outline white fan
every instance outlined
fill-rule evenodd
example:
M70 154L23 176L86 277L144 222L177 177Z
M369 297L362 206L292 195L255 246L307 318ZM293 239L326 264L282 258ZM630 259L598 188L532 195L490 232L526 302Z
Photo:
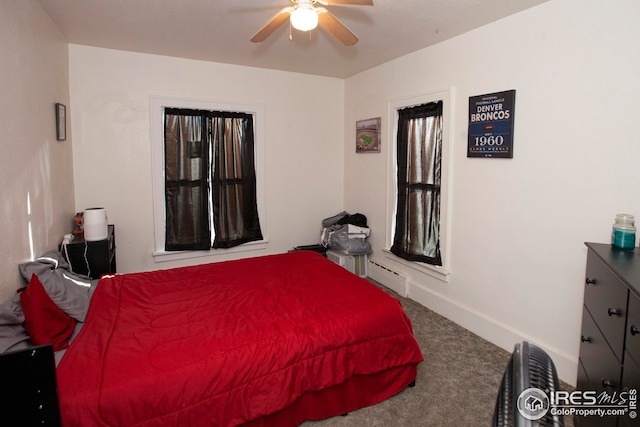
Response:
M290 0L293 5L283 9L275 16L255 35L250 40L256 43L263 41L289 18L293 27L302 31L309 31L319 25L328 31L344 44L348 46L356 44L360 39L336 18L325 7L315 7L316 3L324 6L341 5L373 6L373 0Z

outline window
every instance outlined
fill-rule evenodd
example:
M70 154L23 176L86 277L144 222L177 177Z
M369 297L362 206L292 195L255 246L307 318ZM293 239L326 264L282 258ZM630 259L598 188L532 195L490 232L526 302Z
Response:
M151 104L155 234L156 246L154 256L157 261L232 252L265 247L259 213L264 213L263 166L264 149L258 148L263 144L262 127L263 109L259 106L221 104L161 98L151 98Z
M398 117L396 151L397 169L397 192L395 230L391 252L400 257L412 261L418 261L440 266L442 265L440 246L440 208L442 129L442 101L438 101L398 110Z
M394 143L389 169L389 199L392 203L389 207L389 221L387 233L389 252L396 260L433 276L446 280L448 275L448 210L449 152L448 135L450 99L449 91L445 91L396 101L389 104L389 120L397 126L391 131L390 138Z

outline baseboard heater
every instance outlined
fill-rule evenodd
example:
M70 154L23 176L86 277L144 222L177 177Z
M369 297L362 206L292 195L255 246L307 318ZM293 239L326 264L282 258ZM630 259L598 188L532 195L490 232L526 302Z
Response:
M408 294L407 285L408 281L407 277L400 273L395 271L389 267L384 265L373 259L369 259L368 277L400 294L400 295L406 298Z

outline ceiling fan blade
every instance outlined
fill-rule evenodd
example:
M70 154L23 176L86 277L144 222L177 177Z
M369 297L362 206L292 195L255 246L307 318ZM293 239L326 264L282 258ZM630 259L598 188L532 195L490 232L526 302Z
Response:
M373 0L321 0L320 3L328 5L346 5L367 6L373 6Z
M263 41L269 36L281 25L288 19L293 9L294 8L288 7L283 9L275 16L257 33L251 38L251 42L257 43Z
M360 39L344 25L341 22L325 9L321 8L316 8L318 13L319 23L322 27L331 33L346 46L350 46L356 44Z

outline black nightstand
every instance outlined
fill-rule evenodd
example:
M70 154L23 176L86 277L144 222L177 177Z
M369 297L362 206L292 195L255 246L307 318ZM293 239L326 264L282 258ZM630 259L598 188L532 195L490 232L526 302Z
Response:
M75 273L89 276L93 279L98 279L104 274L111 274L116 273L116 253L114 225L108 225L108 235L105 240L95 241L85 241L83 235L76 235L72 241L64 247L60 245L60 251L65 257L69 263L72 271Z

